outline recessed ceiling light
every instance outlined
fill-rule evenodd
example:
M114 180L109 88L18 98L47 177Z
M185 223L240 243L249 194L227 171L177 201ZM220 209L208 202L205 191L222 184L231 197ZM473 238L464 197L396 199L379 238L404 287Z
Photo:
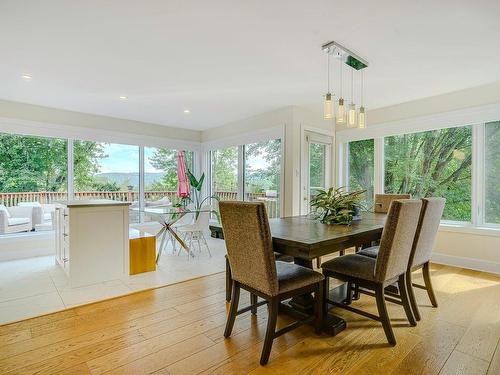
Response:
M186 109L183 111L185 114L189 114L190 112L190 110Z
M123 101L127 101L128 99L128 97L123 95L122 95L118 98Z
M30 81L34 78L31 75L27 74L23 74L22 77L23 80L26 81Z

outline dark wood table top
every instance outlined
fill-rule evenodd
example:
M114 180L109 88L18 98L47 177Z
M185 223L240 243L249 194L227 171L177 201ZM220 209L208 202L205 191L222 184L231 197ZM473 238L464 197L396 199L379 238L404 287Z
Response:
M350 226L344 225L327 225L315 220L308 216L299 216L271 219L269 220L273 242L274 250L284 254L310 260L320 256L332 253L353 246L360 246L371 242L380 238L386 218L386 214L367 212L363 212L361 220L353 222Z

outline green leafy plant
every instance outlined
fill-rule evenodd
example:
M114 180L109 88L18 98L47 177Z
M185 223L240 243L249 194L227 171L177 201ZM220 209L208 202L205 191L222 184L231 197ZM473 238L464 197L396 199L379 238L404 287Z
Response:
M199 214L199 211L207 201L210 203L212 199L219 201L219 197L215 195L210 195L203 198L202 193L203 184L205 180L205 173L202 174L198 180L189 169L187 169L187 174L189 182L193 192L193 197L190 196L182 198L180 203L176 205L186 207L189 202L193 202L196 213L197 218ZM214 214L220 223L219 211L211 209L210 212Z
M352 222L354 217L358 215L360 210L364 208L362 203L363 196L366 190L359 190L351 192L348 192L342 187L335 189L332 187L327 190L321 189L317 189L317 194L312 198L310 203L311 209L311 214L317 219L326 224L337 224L350 225Z

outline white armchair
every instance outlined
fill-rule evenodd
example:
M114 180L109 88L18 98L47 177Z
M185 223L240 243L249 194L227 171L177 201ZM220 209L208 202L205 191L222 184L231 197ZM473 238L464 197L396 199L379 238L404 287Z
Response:
M26 207L32 207L33 210L31 218L32 224L32 229L41 230L49 230L53 229L54 218L55 210L55 204L41 204L38 202L20 202L17 206Z
M31 231L33 227L32 219L33 215L33 207L24 207L20 206L12 207L7 207L3 205L0 205L0 234L16 233L18 232Z

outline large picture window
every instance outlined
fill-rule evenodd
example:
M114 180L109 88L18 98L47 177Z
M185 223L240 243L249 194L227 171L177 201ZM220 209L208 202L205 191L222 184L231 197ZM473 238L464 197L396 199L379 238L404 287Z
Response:
M113 144L89 141L74 141L74 183L75 199L109 199L123 201L138 201L139 179L139 147L130 145Z
M245 167L244 182L244 200L249 201L263 201L266 205L269 217L279 217L280 207L279 208L281 164L281 139L274 139L268 141L250 144L244 146L245 154L244 163Z
M409 193L415 198L438 196L446 198L446 204L442 219L457 221L471 221L471 190L472 184L471 173L472 151L472 126L466 126L416 133L386 137L384 148L384 167L385 193Z
M63 139L27 136L0 133L0 188L1 196L0 203L9 206L17 205L18 202L34 201L45 203L65 197L67 190L67 141Z
M210 152L211 162L211 194L218 196L220 200L263 201L266 206L269 217L280 217L280 211L281 151L281 139L272 139L270 140L214 150Z
M362 189L366 189L364 205L367 210L372 210L374 202L374 139L368 139L366 140L348 142L348 156L347 171L348 175L347 182L349 191L353 191Z

